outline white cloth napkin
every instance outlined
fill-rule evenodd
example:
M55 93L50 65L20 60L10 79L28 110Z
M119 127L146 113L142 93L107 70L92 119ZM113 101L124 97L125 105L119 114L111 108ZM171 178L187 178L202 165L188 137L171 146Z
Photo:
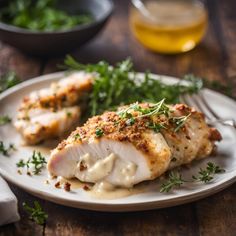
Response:
M6 224L7 224L18 221L20 218L18 211L17 202L17 200L15 196L10 189L7 183L0 177L0 226Z

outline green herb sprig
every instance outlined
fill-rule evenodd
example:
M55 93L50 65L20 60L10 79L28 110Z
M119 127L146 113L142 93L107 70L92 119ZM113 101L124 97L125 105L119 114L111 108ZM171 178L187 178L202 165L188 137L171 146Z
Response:
M3 155L8 157L9 155L10 157L10 152L12 151L16 151L16 149L14 145L15 144L9 144L8 148L3 142L4 141L0 141L0 153L4 154Z
M48 215L46 214L41 206L38 201L34 201L34 205L35 206L31 207L25 202L23 202L23 206L24 210L31 216L29 218L38 224L41 225L45 224L46 221L48 217Z
M168 85L158 80L153 79L152 74L146 73L144 79L140 79L135 72L132 63L130 59L125 60L112 67L106 62L102 61L96 64L88 64L86 65L78 63L75 59L70 56L67 56L64 62L65 64L63 68L71 70L83 70L91 73L95 73L96 77L94 81L93 89L89 96L89 105L87 111L87 116L89 117L103 112L107 110L113 110L123 104L131 104L137 101L155 103L165 98L165 103L175 103L179 102L179 95L186 93L197 93L202 87L202 81L197 78L185 79L184 82L189 82L185 84L182 81L173 85Z
M0 93L6 90L7 89L12 87L19 83L20 83L20 79L19 78L16 74L15 72L11 71L9 72L8 72L0 76Z
M47 162L46 161L45 156L44 158L40 152L33 151L33 153L31 157L26 161L25 162L22 158L17 164L16 162L17 167L22 168L26 167L27 169L27 173L30 173L30 169L34 168L33 169L33 174L36 175L40 173L41 173L42 170Z
M0 116L0 126L7 124L11 122L11 118L9 116L5 115L4 116Z
M160 192L168 192L174 188L176 187L180 187L182 185L186 182L200 182L207 183L213 180L215 175L218 174L225 172L225 170L217 165L211 162L208 162L206 168L204 169L200 168L200 171L198 172L198 176L193 175L192 178L192 180L184 180L181 175L177 172L170 171L172 172L169 173L169 177L167 181L161 185Z
M148 122L147 125L148 128L153 130L154 132L158 133L163 129L167 129L164 123L160 123Z
M0 12L0 20L9 24L19 27L28 29L34 31L48 31L46 32L61 30L67 30L72 28L76 26L76 25L85 24L92 22L93 18L92 14L86 13L69 14L65 11L58 9L56 3L58 2L55 0L13 0L8 3L6 7L2 8Z
M174 188L175 187L179 187L184 184L185 180L183 180L181 174L172 171L172 172L169 173L169 177L168 181L162 184L161 187L160 191L161 193L164 192L168 192Z
M211 181L214 177L215 174L217 174L225 172L225 170L223 169L211 162L208 162L207 165L208 166L204 169L200 168L200 171L198 172L198 176L193 175L192 177L194 180L206 183Z
M189 117L190 117L191 113L187 114L189 115L178 117L172 117L170 120L171 122L175 124L176 128L175 126L174 132L178 132L184 125Z

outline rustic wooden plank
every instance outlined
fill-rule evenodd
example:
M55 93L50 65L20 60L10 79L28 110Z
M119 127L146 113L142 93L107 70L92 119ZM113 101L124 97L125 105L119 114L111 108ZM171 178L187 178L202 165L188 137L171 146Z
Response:
M221 2L218 5L218 14L220 34L221 44L223 45L225 52L226 56L224 61L223 61L226 78L228 82L233 84L235 95L236 93L236 43L235 45L236 39L236 17L235 13L236 5L236 1L232 0L226 2L225 1Z
M198 235L198 229L194 217L188 217L193 214L192 209L187 205L166 209L149 211L125 213L108 213L79 210L48 203L47 208L50 214L46 227L45 232L46 235L79 235L84 236L91 235Z
M3 73L1 72L12 70L16 72L18 76L24 80L27 79L34 77L39 75L41 70L41 60L36 58L30 57L26 55L14 48L2 43L0 43L0 72Z
M236 184L223 191L216 194L209 198L204 199L198 202L196 207L198 218L200 235L205 236L211 235L214 236L222 235L223 236L234 236L236 231L236 203L235 199L236 193Z
M31 206L33 206L33 201L37 200L38 201L40 202L41 206L44 206L44 201L33 196L14 186L10 184L10 186L16 196L18 200L18 205L19 213L21 217L20 221L16 223L7 225L2 227L0 227L0 236L9 235L15 236L20 235L29 236L36 235L34 236L43 235L44 233L44 226L37 225L36 223L31 221L29 218L29 216L25 211L22 206L23 202L25 202Z
M210 18L210 22L208 34L204 42L206 48L201 52L196 52L192 59L191 67L193 72L198 74L211 80L217 80L227 84L229 75L228 74L228 69L236 67L236 61L229 63L229 53L226 48L226 44L231 49L230 43L225 44L222 34L220 22L219 12L227 14L226 10L222 10L222 1L209 1L208 7ZM235 235L236 229L235 223L236 221L236 211L235 188L235 184L228 189L213 196L200 201L196 203L196 208L199 225L199 230L201 235ZM232 9L232 5L228 1L226 5Z

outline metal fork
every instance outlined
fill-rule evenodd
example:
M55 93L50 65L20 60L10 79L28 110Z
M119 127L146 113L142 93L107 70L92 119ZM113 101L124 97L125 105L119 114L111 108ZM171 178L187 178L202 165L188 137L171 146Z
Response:
M181 95L181 99L180 97L181 102L185 103L186 105L194 107L201 112L205 114L205 117L208 124L213 125L217 123L221 124L225 126L229 126L234 128L235 130L236 128L236 121L233 119L225 119L219 116L210 106L204 97L204 95L201 90L198 94L190 95Z

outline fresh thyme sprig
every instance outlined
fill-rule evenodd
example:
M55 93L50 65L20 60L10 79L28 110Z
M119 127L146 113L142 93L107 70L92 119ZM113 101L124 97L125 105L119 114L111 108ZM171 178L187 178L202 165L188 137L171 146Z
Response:
M171 188L178 187L179 187L184 184L185 180L183 180L181 174L177 173L179 172L173 172L173 171L169 173L169 177L168 181L162 184L160 190L161 194L163 192L168 192L173 189Z
M208 166L204 169L200 168L200 171L198 172L198 176L193 175L192 178L197 181L200 181L205 183L209 182L213 179L215 174L217 174L225 172L225 170L223 169L211 162L208 162L207 165Z
M175 126L174 132L178 132L184 125L188 118L190 117L191 113L187 114L189 115L178 117L172 117L171 116L170 121L174 123L176 127Z
M169 178L166 182L161 185L160 192L168 192L174 188L176 187L180 187L182 185L186 182L200 182L207 183L214 179L215 174L219 174L224 172L226 171L217 165L211 162L208 162L206 168L204 169L200 168L200 170L198 173L199 175L197 176L193 175L192 178L192 180L184 180L181 175L177 172L175 172L171 171L169 174Z
M7 148L6 145L2 142L4 141L0 141L0 153L1 153L5 156L9 156L11 151L15 151L16 149L14 145L15 144L9 144L9 145Z
M65 64L64 68L71 70L84 70L84 71L97 74L95 78L92 91L89 95L89 105L87 111L87 116L99 114L107 110L113 110L118 106L125 104L131 104L137 101L142 102L156 103L164 98L166 103L175 103L179 102L179 95L186 93L197 93L202 87L202 82L200 79L191 77L191 79L188 78L184 79L185 83L182 81L176 84L168 85L159 80L155 80L150 73L146 73L144 78L140 79L134 70L133 65L130 59L125 60L112 67L108 63L103 61L96 64L88 64L86 65L78 63L75 59L68 55L65 60Z
M46 221L48 217L48 215L46 214L41 206L38 201L34 201L34 205L35 206L31 207L25 202L23 202L23 206L24 210L31 216L29 218L38 224L41 225L45 224Z
M169 115L170 110L168 106L165 103L165 98L163 99L159 102L150 106L149 108L144 109L140 108L142 109L136 109L136 111L140 111L141 113L142 114L138 116L138 118L149 117L155 115L162 115L162 114L168 117Z
M32 156L25 162L22 158L17 164L16 162L17 167L21 167L22 168L26 167L27 169L27 173L30 173L29 169L33 168L33 174L36 175L40 173L44 167L47 162L46 161L45 156L44 158L40 152L33 151L33 152Z
M9 116L5 115L4 116L0 116L0 126L4 125L11 122L11 118Z
M164 124L160 123L158 123L148 122L147 125L148 128L153 130L154 132L158 133L162 130L160 129L166 129L166 126Z
M158 116L163 115L168 119L164 122L160 123L153 122L149 122L147 123L147 127L154 130L154 131L158 133L162 128L166 129L166 126L169 122L174 124L175 126L174 132L178 132L184 125L189 117L190 117L191 113L185 116L174 116L170 117L170 115L173 111L169 108L167 104L165 104L165 99L162 99L161 101L146 108L141 107L138 102L132 104L126 108L117 112L121 119L127 119L126 122L127 125L131 125L135 123L135 120L139 118L150 117L156 115ZM141 113L134 117L132 113L133 112L138 112Z

